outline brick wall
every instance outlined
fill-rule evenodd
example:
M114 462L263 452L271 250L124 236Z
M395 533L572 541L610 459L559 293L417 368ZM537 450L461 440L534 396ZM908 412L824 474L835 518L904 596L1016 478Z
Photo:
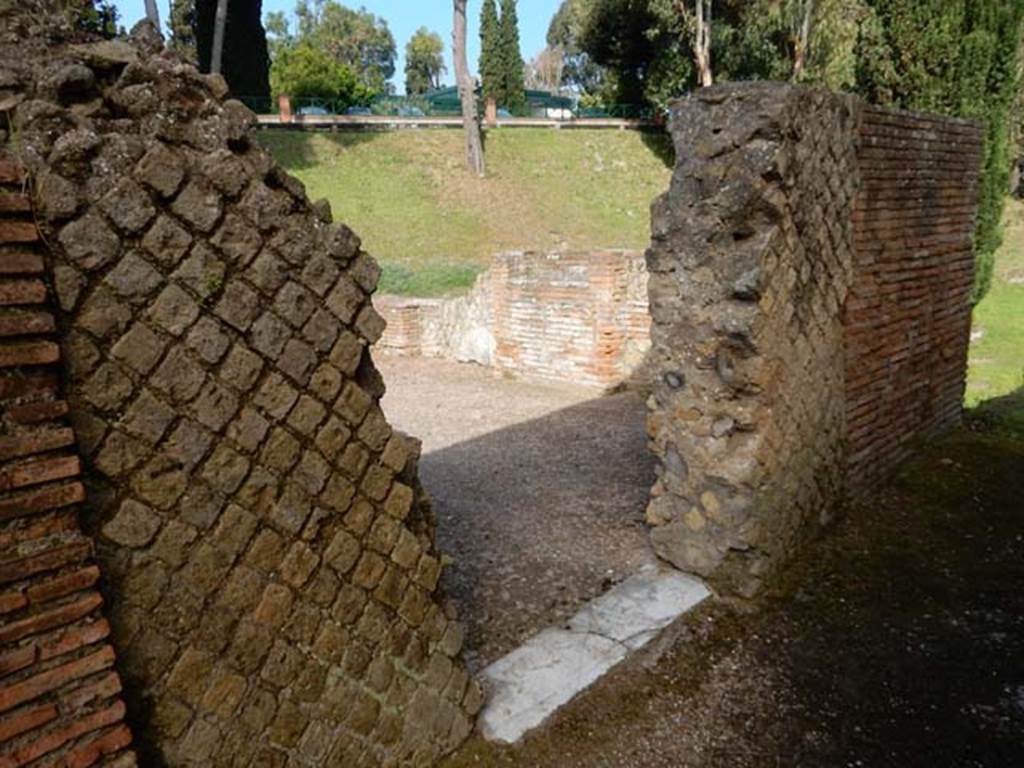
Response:
M376 302L377 308L386 322L386 328L375 347L383 353L399 356L419 357L442 356L430 337L428 326L437 316L442 300L393 296L380 296Z
M628 377L631 365L640 363L646 348L644 321L648 313L636 286L646 286L640 254L618 251L598 251L589 253L501 254L492 268L494 287L494 334L496 342L495 365L500 370L528 379L569 381L599 387L612 387Z
M628 251L604 250L578 253L534 253L512 252L498 255L467 296L441 301L390 297L378 305L389 326L379 344L382 349L395 354L434 356L481 363L523 380L571 382L605 389L643 378L642 368L650 345L650 319L647 300L647 277L642 254Z
M909 453L913 440L957 424L962 411L971 315L969 300L974 271L973 235L978 175L982 157L982 137L973 123L869 107L863 108L858 159L860 186L853 214L855 237L855 275L845 307L846 382L849 452L847 476L851 489L869 488Z
M772 83L727 84L698 92L674 106L672 128L678 159L670 191L655 204L652 246L648 255L655 385L648 430L662 465L647 513L656 552L680 567L710 576L724 589L752 595L770 571L795 553L811 530L830 517L843 494L871 488L905 457L915 439L954 425L960 415L968 346L977 178L981 155L981 131L969 122L895 112L816 89Z
M130 729L124 724L125 706L101 596L96 587L101 573L93 558L93 543L80 529L78 519L85 494L73 430L67 420L68 404L63 398L55 324L44 279L44 261L21 166L0 146L0 768L28 765L103 766L122 768L136 765Z

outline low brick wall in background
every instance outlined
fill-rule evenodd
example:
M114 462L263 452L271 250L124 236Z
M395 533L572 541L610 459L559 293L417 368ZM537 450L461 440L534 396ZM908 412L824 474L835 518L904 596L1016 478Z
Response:
M112 631L102 612L103 600L96 586L101 574L93 559L93 543L79 528L78 515L86 491L80 478L81 466L60 383L60 350L44 277L45 268L29 197L24 193L22 168L0 149L0 766L42 765L59 756L63 766L103 765L120 768L137 765L129 746L133 737L124 722L125 708L120 677L114 669L115 653L108 639Z
M609 389L625 382L642 383L643 367L650 344L650 316L647 299L647 275L642 253L633 251L605 250L575 253L499 253L468 295L444 300L384 297L376 303L389 325L377 347L392 354L440 357L491 366L501 372L524 380L568 382Z

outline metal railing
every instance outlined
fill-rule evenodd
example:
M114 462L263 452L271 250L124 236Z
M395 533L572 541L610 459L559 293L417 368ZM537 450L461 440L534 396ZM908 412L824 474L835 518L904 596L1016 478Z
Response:
M436 104L422 97L383 96L366 105L353 105L348 100L313 97L299 97L290 99L292 115L304 117L361 116L377 116L407 118L452 118L461 116L459 104ZM574 121L582 119L619 119L658 122L663 115L650 105L628 104L553 106L538 103L511 110L498 107L498 119L521 118L535 118L558 121ZM277 98L243 96L238 98L258 115L279 115Z

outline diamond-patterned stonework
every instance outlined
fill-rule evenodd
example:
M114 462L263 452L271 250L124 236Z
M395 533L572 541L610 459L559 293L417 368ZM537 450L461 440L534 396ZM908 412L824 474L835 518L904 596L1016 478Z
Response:
M200 74L168 55L151 55L152 42L142 35L116 48L130 53L110 61L98 47L80 55L73 49L23 76L24 100L13 113L26 165L38 185L62 310L70 402L89 475L90 520L109 591L111 624L142 753L173 766L323 766L427 765L465 740L482 697L461 662L461 631L438 588L442 562L435 547L432 514L416 477L418 444L390 428L379 407L382 388L367 349L383 326L369 299L380 271L348 228L331 222L325 205L311 206L300 183L286 175L250 137L254 116L238 102L223 101L224 81ZM68 65L91 67L88 91L64 100L36 85Z

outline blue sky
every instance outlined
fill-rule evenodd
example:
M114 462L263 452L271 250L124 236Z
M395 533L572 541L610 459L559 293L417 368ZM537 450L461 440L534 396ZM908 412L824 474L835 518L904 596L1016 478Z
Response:
M412 34L422 25L440 34L445 43L448 68L447 82L454 82L451 60L452 20L452 0L362 0L362 2L342 0L343 4L353 7L363 7L385 19L395 39L399 54L394 82L399 93L404 91L404 48ZM522 52L525 60L529 60L544 47L549 22L560 4L560 0L519 0L518 5ZM481 0L469 0L469 57L471 70L476 71L479 52L479 17ZM123 24L128 28L144 16L144 0L113 0L120 12ZM294 0L263 0L264 13L271 11L286 11L290 15L295 6ZM169 0L158 0L162 21L167 20Z

